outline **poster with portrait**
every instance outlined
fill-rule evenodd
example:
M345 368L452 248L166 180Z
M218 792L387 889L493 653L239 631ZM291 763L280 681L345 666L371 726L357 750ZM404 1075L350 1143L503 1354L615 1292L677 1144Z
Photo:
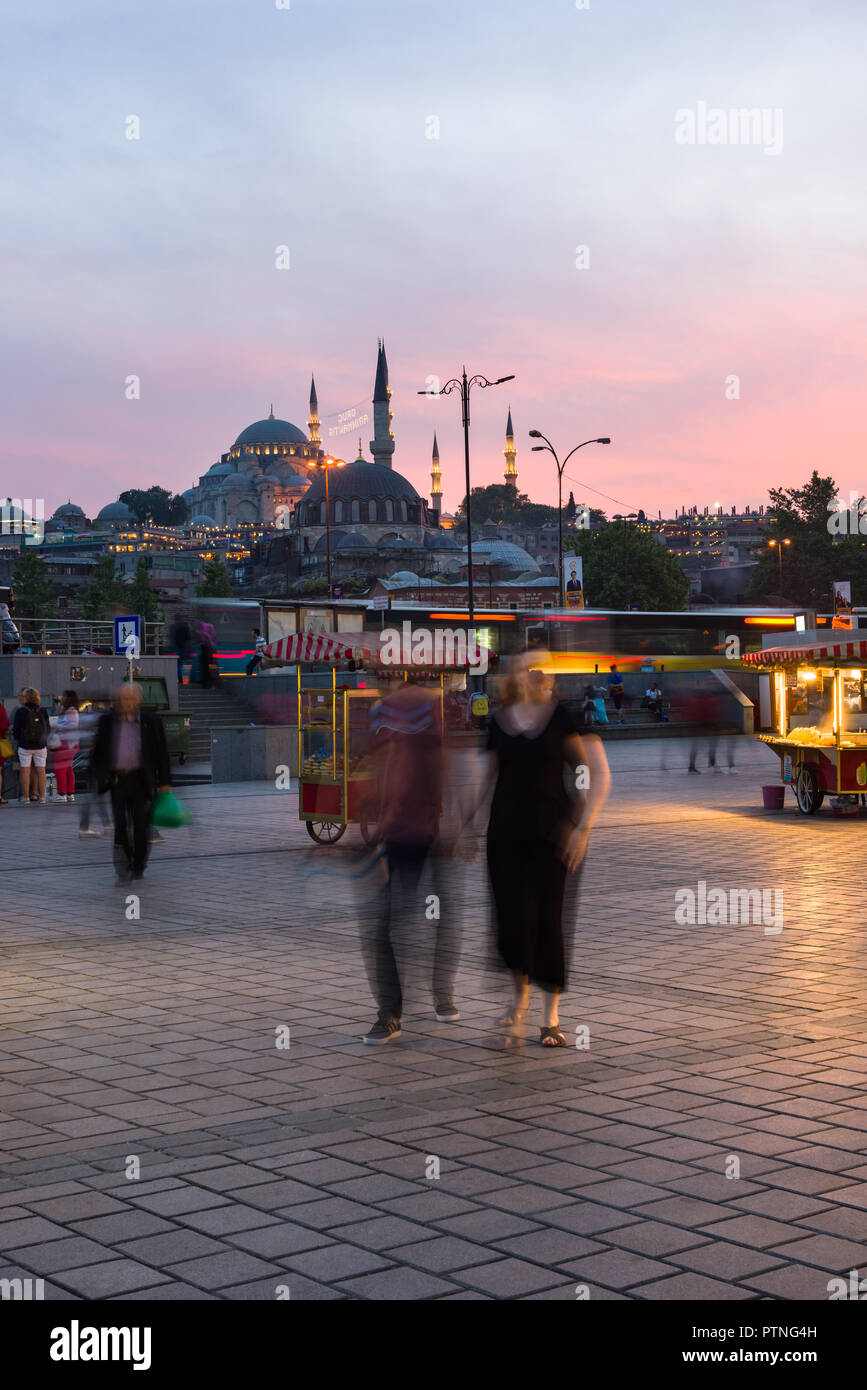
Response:
M833 613L832 628L839 629L847 629L852 627L852 610L851 581L836 581L833 585Z
M581 556L571 555L565 558L565 600L567 608L579 608L583 609L585 605L583 585L583 560Z

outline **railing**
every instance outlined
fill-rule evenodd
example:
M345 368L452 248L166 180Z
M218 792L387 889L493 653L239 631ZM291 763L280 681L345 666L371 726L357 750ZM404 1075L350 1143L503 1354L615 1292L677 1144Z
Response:
M20 637L19 654L62 655L114 655L114 621L99 621L15 618ZM142 625L142 655L160 655L164 649L164 624L157 622L147 622Z

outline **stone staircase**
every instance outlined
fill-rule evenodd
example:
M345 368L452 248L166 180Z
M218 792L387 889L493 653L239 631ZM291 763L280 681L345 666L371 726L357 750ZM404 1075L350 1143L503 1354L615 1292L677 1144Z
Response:
M187 684L179 687L179 710L190 717L190 748L187 756L190 763L211 762L211 730L249 724L256 719L255 711L231 691L231 680L224 680L209 688L203 689L197 684Z

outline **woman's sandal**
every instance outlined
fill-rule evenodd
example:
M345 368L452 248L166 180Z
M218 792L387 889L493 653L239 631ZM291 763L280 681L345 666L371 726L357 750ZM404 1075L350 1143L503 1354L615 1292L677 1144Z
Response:
M565 1036L560 1029L558 1025L554 1027L542 1027L540 1030L540 1044L544 1047L564 1047L567 1045Z

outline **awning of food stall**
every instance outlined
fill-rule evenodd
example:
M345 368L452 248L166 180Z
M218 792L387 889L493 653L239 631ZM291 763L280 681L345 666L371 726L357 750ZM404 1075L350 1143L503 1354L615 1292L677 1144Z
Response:
M267 645L264 651L265 658L272 664L296 664L300 662L328 662L369 657L373 648L378 650L378 641L371 642L360 634L348 633L302 632L283 637Z
M424 641L418 647L410 640L395 640L393 636L375 633L297 633L276 640L265 647L264 656L271 665L281 665L318 662L334 662L351 659L370 662L376 669L411 672L417 675L453 670L466 670L469 664L482 666L490 656L489 649L475 642L471 653L458 641L435 642L435 634L431 634L430 652L426 652Z
M816 664L825 661L837 662L856 661L867 662L867 641L844 641L825 644L769 648L761 651L749 652L742 656L744 663L756 666L777 666L791 664Z

